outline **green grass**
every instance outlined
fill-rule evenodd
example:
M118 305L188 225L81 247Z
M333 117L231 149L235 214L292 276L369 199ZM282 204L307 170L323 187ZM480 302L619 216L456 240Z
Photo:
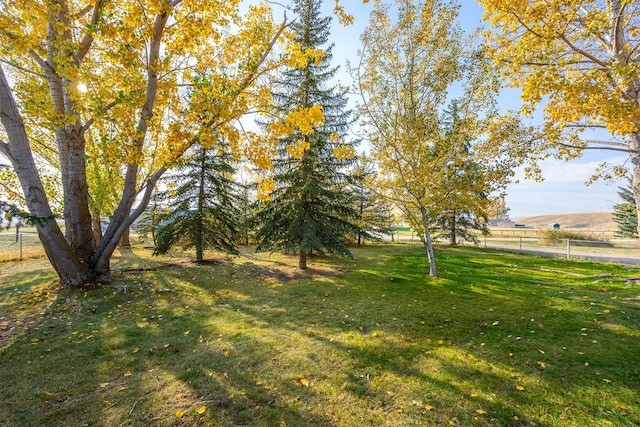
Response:
M57 290L52 273L43 260L3 264L0 273L0 400L0 426L118 425L395 426L459 425L470 426L640 426L640 308L638 284L624 279L640 276L640 271L620 266L513 254L468 247L435 249L441 278L428 278L426 257L418 244L396 244L354 249L355 259L312 258L312 276L283 281L297 260L279 255L257 255L249 251L239 258L221 258L218 265L195 265L176 258L151 259L146 251L137 248L114 259L115 282L107 287L71 293Z

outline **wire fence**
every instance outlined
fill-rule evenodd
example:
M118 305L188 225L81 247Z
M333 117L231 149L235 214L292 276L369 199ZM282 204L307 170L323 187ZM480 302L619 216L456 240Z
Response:
M485 247L524 253L532 253L574 259L580 259L640 265L640 240L586 240L564 239L547 239L523 235L514 235L504 234L501 236L479 237L480 245ZM30 258L43 257L45 253L37 233L19 232L1 232L0 237L0 262L26 260ZM419 236L414 235L397 235L394 240L408 240L419 241ZM389 236L384 240L390 240Z
M13 232L2 232L0 235L0 262L13 261L21 261L30 258L45 256L45 253L37 233L25 233L21 232L17 233Z
M636 239L627 240L617 239L601 239L597 236L604 234L613 236L613 232L604 231L588 231L581 233L587 236L593 236L593 239L545 238L543 233L535 229L521 229L507 230L503 233L495 233L493 229L490 236L478 236L479 246L521 253L528 253L573 259L577 259L619 263L635 265L640 265L640 240ZM420 241L420 236L414 233L403 233L395 236L394 241ZM391 241L390 236L384 236L384 240ZM439 240L440 243L447 244L446 240ZM471 245L474 243L464 242L458 243Z
M564 239L544 239L519 236L510 238L483 238L480 243L485 247L525 253L533 253L561 257L568 259L578 259L640 265L640 241L636 240L586 240Z

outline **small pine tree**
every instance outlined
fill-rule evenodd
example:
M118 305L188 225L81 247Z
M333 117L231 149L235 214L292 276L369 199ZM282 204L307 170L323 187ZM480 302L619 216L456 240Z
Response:
M237 195L237 209L240 216L239 219L239 228L240 244L249 245L252 240L256 225L255 220L256 211L258 206L256 196L256 187L255 183L240 183Z
M307 269L307 256L314 251L320 252L327 251L350 255L346 242L347 235L358 229L355 223L356 213L350 199L345 193L349 178L347 167L354 161L337 155L336 150L348 145L340 141L348 129L350 112L345 111L347 102L346 91L326 87L338 69L330 67L332 46L328 46L321 63L311 59L304 67L287 69L274 83L273 97L276 116L284 116L297 108L310 108L316 105L322 106L325 119L325 125L315 127L312 134L306 135L299 131L280 138L276 154L272 161L273 167L271 179L276 183L269 200L263 203L257 215L260 227L256 235L259 250L283 249L288 252L299 253L299 269ZM321 0L297 0L295 4L300 18L291 28L295 33L294 41L303 49L321 49L328 41L330 17L320 17Z
M614 205L612 216L613 221L617 223L618 227L616 234L619 237L638 237L638 214L632 190L632 181L630 177L628 187L619 187L618 194L622 200L622 203Z
M136 222L138 227L137 235L142 241L146 241L150 236L153 247L157 247L157 240L156 235L158 227L159 228L162 216L162 211L164 208L164 199L168 196L168 192L161 192L155 187L147 207Z
M446 172L444 185L450 190L447 199L443 201L435 220L435 233L440 237L447 238L454 247L461 240L477 242L475 235L471 230L477 230L483 233L488 233L486 212L490 206L491 202L481 183L484 177L481 165L472 159L471 151L472 147L471 141L464 137L464 124L460 117L459 100L452 100L447 110L443 112L444 136L442 143L444 149L449 151L449 161L445 164Z
M357 245L360 246L364 244L366 240L373 241L381 241L380 234L391 234L391 226L392 220L390 212L391 210L389 205L381 194L375 190L375 176L376 172L373 167L360 158L358 164L353 173L353 178L354 182L352 190L358 216L358 226Z
M196 147L193 154L177 172L172 174L170 179L175 183L175 189L166 190L171 201L168 206L168 211L163 213L160 218L161 222L156 234L157 243L155 249L156 254L166 253L171 247L178 245L185 249L196 248L196 261L203 261L204 249L216 249L229 253L237 253L236 240L238 233L238 215L235 205L234 183L231 178L235 169L231 165L232 160L227 145L221 142L211 148Z

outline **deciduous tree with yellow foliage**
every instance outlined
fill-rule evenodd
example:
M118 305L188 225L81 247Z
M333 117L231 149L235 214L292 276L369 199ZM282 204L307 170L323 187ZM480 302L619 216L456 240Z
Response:
M492 46L491 54L502 69L502 77L513 87L522 88L523 112L529 115L544 100L546 149L556 149L559 156L568 159L578 156L586 149L612 150L628 154L633 178L632 187L636 205L640 208L640 1L630 0L479 0L491 25L488 36ZM595 177L622 177L627 173L626 166L602 164L596 172ZM595 139L586 131L604 127L613 138L609 140Z
M65 230L64 235L55 221L38 222L38 233L48 257L65 287L110 280L110 259L119 239L145 207L156 182L196 140L208 148L222 131L238 153L239 135L232 123L253 106L265 108L271 101L266 81L259 83L260 75L302 54L271 55L272 49L290 23L286 18L280 23L275 22L269 5L262 3L240 13L240 0L143 0L114 2L103 0L17 0L3 3L0 11L0 153L8 159L19 179L27 208L37 218L49 218L53 212L36 164L40 158L52 155L63 189ZM97 243L92 231L89 182L97 175L88 173L87 157L100 153L101 162L120 172L117 206L102 240Z
M511 168L526 156L525 151L512 148L522 141L520 124L512 115L497 115L494 103L497 86L490 65L483 61L478 47L470 42L456 24L457 6L453 0L396 0L397 11L381 1L375 1L369 26L362 37L364 47L359 65L353 69L361 97L361 111L367 136L373 147L372 155L381 173L380 183L394 199L416 230L420 230L430 260L430 275L437 275L430 230L439 214L454 209L468 209L477 193L490 194L503 188L511 175ZM450 91L457 86L463 90L458 103L455 129L446 125L443 113ZM473 162L473 167L451 166L459 161ZM472 170L474 175L472 179L458 176ZM473 212L482 212L485 208L479 207ZM459 154L464 151L464 160Z

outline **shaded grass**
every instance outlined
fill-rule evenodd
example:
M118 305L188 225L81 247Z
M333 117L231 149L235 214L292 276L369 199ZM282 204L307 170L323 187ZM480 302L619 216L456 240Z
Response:
M354 251L355 259L315 258L316 274L285 281L296 262L294 258L253 254L198 267L184 262L178 253L173 259L154 259L138 248L115 259L116 282L106 288L69 293L57 293L50 270L3 272L0 291L1 317L15 319L11 337L3 338L0 357L1 400L0 425L342 425L491 425L536 426L640 425L639 391L640 377L640 315L637 283L625 279L640 276L640 271L612 265L511 254L474 248L437 248L440 279L427 277L428 264L419 245L377 245ZM34 316L31 324L16 324L25 312Z

